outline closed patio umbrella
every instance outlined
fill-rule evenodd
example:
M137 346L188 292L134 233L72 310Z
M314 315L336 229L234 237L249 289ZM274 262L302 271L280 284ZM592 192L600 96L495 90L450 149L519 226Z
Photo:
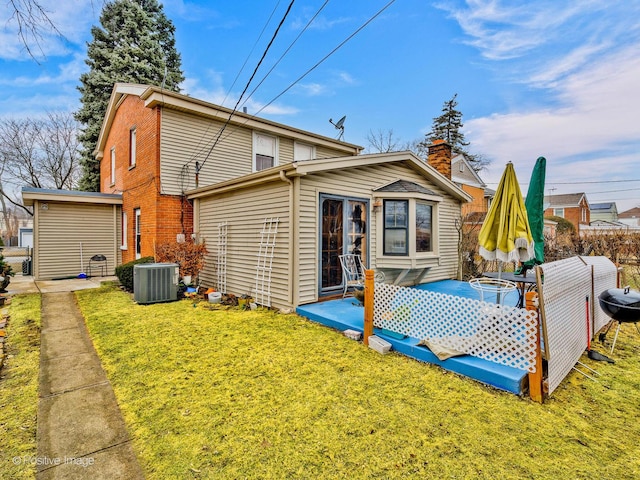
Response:
M534 257L524 263L524 271L544 262L544 192L546 169L546 159L539 156L533 169L530 182L528 188L525 204L529 224L534 243Z
M482 257L488 260L499 260L499 271L501 271L501 262L525 262L534 256L534 244L521 191L515 173L513 164L509 161L503 174L497 189L492 203L479 233L479 252Z

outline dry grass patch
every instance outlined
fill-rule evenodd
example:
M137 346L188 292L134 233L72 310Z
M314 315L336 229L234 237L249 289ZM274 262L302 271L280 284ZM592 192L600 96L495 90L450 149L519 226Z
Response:
M13 296L9 310L10 319L6 329L8 334L5 350L6 357L4 366L0 372L0 479L31 479L35 477L35 463L31 461L36 455L36 421L37 417L40 338L40 296L36 294Z
M640 402L636 401L640 385L640 338L633 328L623 328L615 355L616 365L598 364L585 358L585 362L603 373L599 384L573 373L543 406L396 354L382 356L334 331L293 315L280 315L269 311L211 310L208 304L187 301L141 306L133 303L130 296L114 288L76 292L90 332L121 406L137 452L148 478L392 478L553 478L616 479L640 477Z

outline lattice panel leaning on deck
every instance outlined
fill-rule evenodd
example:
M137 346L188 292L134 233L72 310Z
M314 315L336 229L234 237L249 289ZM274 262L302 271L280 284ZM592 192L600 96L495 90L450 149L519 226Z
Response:
M545 355L548 361L548 377L549 395L557 387L576 364L587 347L586 297L591 295L591 268L585 264L578 256L541 265L544 276L542 291L542 297L546 334Z
M599 330L610 322L610 319L600 307L598 298L601 293L607 289L616 288L618 271L616 265L606 257L602 256L581 256L582 261L593 267L593 289L591 301L591 317L592 327L591 334L593 338Z
M428 340L439 345L494 362L535 373L536 330L538 327L537 312L450 295L379 283L375 285L374 316L374 326L392 331L415 338Z

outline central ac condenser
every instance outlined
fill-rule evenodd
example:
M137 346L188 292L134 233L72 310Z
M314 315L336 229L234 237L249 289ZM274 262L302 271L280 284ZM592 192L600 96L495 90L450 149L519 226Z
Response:
M174 301L177 300L179 284L179 267L177 264L165 263L153 263L149 264L144 264L134 265L134 299L136 303L145 304Z

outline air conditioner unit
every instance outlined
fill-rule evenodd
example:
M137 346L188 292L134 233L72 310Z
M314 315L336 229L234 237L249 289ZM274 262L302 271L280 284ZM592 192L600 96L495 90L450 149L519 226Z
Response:
M165 263L153 263L149 264L144 264L134 265L134 301L141 304L147 304L173 301L177 300L179 279L179 267L177 264Z

